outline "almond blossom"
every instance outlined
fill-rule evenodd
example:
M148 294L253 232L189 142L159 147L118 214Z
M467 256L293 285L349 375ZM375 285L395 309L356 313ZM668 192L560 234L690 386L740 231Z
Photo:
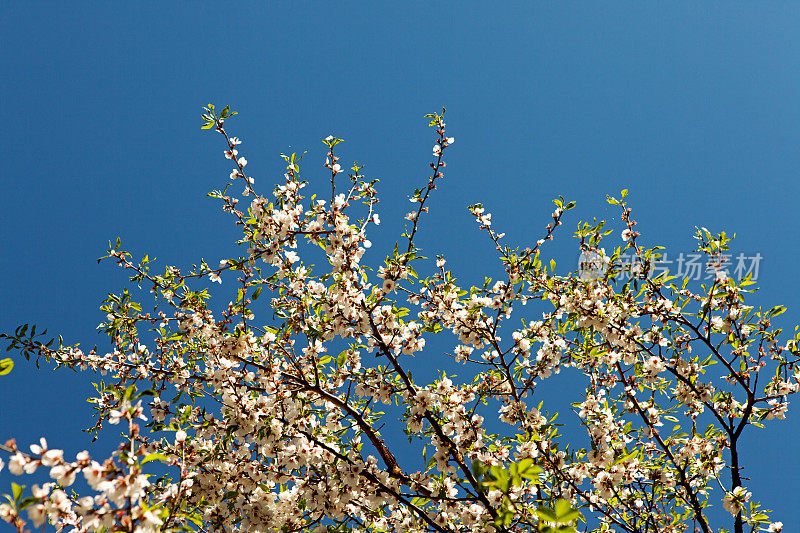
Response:
M368 179L357 164L345 171L334 152L341 139L326 138L325 179L302 180L297 154L283 155L286 171L272 192L258 192L243 171L242 140L228 135L224 122L236 113L207 106L203 126L224 136L225 156L238 164L229 178L244 181L246 200L218 190L211 193L241 232L238 256L220 260L218 268L165 266L162 270L116 245L106 255L156 302L147 311L127 289L104 300L100 328L111 340L107 353L47 341L26 327L2 337L26 356L104 376L92 400L96 413L94 436L124 435L114 453L102 459L81 451L72 459L43 438L26 452L12 439L2 446L11 473L18 476L42 470L48 481L0 505L0 518L22 532L27 523L69 531L346 531L461 532L564 531L681 533L688 530L781 531L742 484L740 436L751 425L776 422L788 416L788 396L800 391L800 335L780 342L769 320L781 310L757 311L745 305L746 283L718 275L710 286L686 287L648 269L659 248L644 249L625 195L607 200L620 208L623 246L639 258L642 271L636 283L622 281L619 250L603 250L604 223L580 223L575 234L582 255L602 261L602 275L559 274L544 252L573 203L557 198L549 221L530 246L506 244L504 233L495 233L489 210L479 203L468 208L501 264L501 275L476 285L462 284L441 255L424 259L415 240L444 175L445 155L455 140L445 133L444 113L427 115L436 134L430 176L413 194L401 239L385 257L373 258L379 246L366 238L368 230L379 223L377 181ZM584 378L583 392L576 392L572 422L583 427L584 441L567 442L554 415L536 384L563 374ZM730 237L698 231L698 251L710 257L729 247ZM715 523L706 506L720 503L731 515L731 523ZM434 370L443 357L451 357L458 374ZM224 294L221 273L235 274L235 290ZM81 496L71 491L83 479L92 492Z

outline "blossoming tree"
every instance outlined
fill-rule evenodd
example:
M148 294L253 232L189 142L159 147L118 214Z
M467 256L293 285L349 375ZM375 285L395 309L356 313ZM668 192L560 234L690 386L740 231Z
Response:
M582 252L597 260L593 269L557 276L542 255L573 202L556 199L552 219L532 248L508 247L481 204L469 208L505 267L503 278L462 288L441 255L433 262L422 258L414 241L434 190L442 183L445 153L455 140L445 134L444 113L428 115L436 137L428 182L413 192L406 230L390 255L374 270L364 265L369 225L378 224L376 181L366 179L359 164L344 170L335 154L340 138L325 138L327 177L310 196L295 154L287 155L284 182L269 195L259 194L239 152L241 141L228 133L224 123L236 113L207 106L203 128L217 131L225 141L225 156L235 164L229 179L245 188L239 197L224 190L211 192L242 232L239 256L182 268L155 269L146 255L139 262L116 241L105 256L129 272L131 281L154 294L152 309L147 312L128 289L103 301L103 329L114 347L107 353L85 352L23 326L4 336L11 350L61 366L98 372L95 435L107 424L120 426L126 437L110 458L94 458L82 451L73 460L44 440L23 449L12 439L2 445L8 469L16 476L46 469L52 481L27 488L17 484L0 508L0 517L21 532L29 521L36 527L49 523L65 531L260 531L615 532L644 533L781 531L743 485L740 441L744 430L786 416L787 396L798 391L798 336L782 342L770 321L784 309L757 310L744 304L751 280L730 278L717 261L731 239L698 230L698 249L714 268L709 282L698 289L651 268L660 251L641 247L625 192L608 202L619 207L624 226L619 243L608 253L599 245L612 233L601 224L581 224L577 232ZM573 405L588 434L584 442L568 444L536 395L536 383L564 369L585 376L586 386ZM463 372L425 382L413 378L409 362L429 350L434 336L446 337ZM211 296L233 285L231 303L212 309ZM635 254L639 276L629 277L620 260L623 253ZM516 320L525 304L539 312L535 320ZM401 452L390 431L406 433L410 444ZM708 510L720 505L731 514L725 522ZM11 360L2 361L0 373L10 372ZM83 478L87 493L74 490ZM208 281L223 284L210 292Z

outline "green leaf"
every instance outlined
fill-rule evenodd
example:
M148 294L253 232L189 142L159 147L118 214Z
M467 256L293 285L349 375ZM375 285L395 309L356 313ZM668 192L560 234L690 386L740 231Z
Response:
M33 497L27 497L17 504L17 509L21 511L25 509L31 505L41 503L41 499Z
M17 484L12 482L12 494L15 502L20 500L26 486Z
M504 493L507 492L510 486L510 472L501 466L497 465L496 466L492 466L490 471L493 478L495 482L495 486Z
M570 502L564 499L560 499L556 502L555 509L556 514L560 519L562 515L571 510Z
M573 508L569 501L564 499L559 499L556 504L555 509L556 514L558 518L558 523L567 523L572 521L576 519L580 514L578 510Z
M518 472L521 477L525 479L532 480L538 482L539 480L538 475L543 471L541 467L534 465L533 460L529 458L521 460L518 464Z
M166 455L159 453L150 453L143 459L140 464L145 464L152 461L157 460L164 463L168 463L169 459Z
M239 494L238 491L229 491L227 492L226 492L222 499L223 501L237 498Z
M330 136L330 138L325 138L322 142L330 148L332 148L344 140Z
M130 400L134 399L133 398L136 393L136 386L133 384L126 388L124 392L123 399Z
M558 522L558 518L554 510L546 506L541 506L536 509L536 513L540 519L550 522Z
M787 309L785 306L780 305L776 306L775 306L771 309L770 310L767 315L768 318L773 318L778 316L784 313Z
M6 375L10 373L14 366L14 361L10 358L0 359L0 375Z

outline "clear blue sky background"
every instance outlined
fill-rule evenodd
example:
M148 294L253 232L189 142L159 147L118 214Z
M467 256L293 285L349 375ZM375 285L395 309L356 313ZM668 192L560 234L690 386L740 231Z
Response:
M324 179L322 138L331 133L346 139L340 151L345 161L364 161L368 175L382 179L381 227L374 239L373 262L399 235L408 191L425 183L432 139L422 115L447 106L449 133L457 138L448 158L447 178L434 199L419 244L432 255L443 250L460 278L473 281L498 267L489 246L464 208L482 200L510 241L526 246L537 239L551 212L551 199L559 194L579 202L555 250L563 272L574 268L578 254L568 235L580 219L617 217L604 198L626 187L645 242L689 253L694 225L737 233L734 250L763 254L756 305L788 304L785 325L800 322L798 299L800 135L800 6L795 2L724 2L518 2L501 7L483 2L441 4L325 2L202 4L146 3L124 8L118 3L4 3L0 17L0 181L0 331L30 321L87 347L104 341L94 330L104 315L96 309L104 295L125 285L125 275L110 264L96 264L108 241L120 235L126 249L157 256L162 263L186 265L203 257L213 261L225 255L236 232L205 193L226 183L231 165L223 159L220 139L199 129L201 105L230 104L242 114L230 123L262 191L281 178L280 152L308 150L305 179ZM0 379L0 440L13 436L26 445L42 435L74 456L89 440L78 428L91 426L90 375L36 370L18 358L13 375ZM800 530L797 401L790 406L790 418L748 438L748 487L793 531ZM0 476L0 491L12 480L6 470Z

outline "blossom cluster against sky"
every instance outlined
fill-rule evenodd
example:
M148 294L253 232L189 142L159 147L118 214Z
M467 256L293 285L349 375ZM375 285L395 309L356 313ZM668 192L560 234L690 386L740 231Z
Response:
M424 7L310 3L246 4L232 8L167 5L5 5L0 20L0 105L3 110L0 212L0 331L31 321L88 348L105 340L96 333L99 300L124 286L125 276L109 264L96 265L108 241L120 236L126 248L172 265L224 258L236 233L205 193L226 184L229 168L221 161L219 140L200 131L199 108L211 101L240 111L228 128L248 143L249 169L264 189L280 179L284 164L278 154L309 150L302 162L305 179L325 179L323 138L332 133L346 140L337 150L348 163L356 158L370 176L381 179L380 231L371 237L373 262L390 249L401 230L411 190L424 184L432 139L422 115L447 106L448 132L458 139L449 155L447 181L437 192L418 243L433 256L444 252L453 271L469 282L497 269L491 247L475 228L466 206L481 201L493 215L493 226L523 247L539 237L558 194L579 202L562 229L571 230L580 218L615 218L604 197L626 187L645 243L667 245L675 257L693 252L693 226L737 233L733 253L761 257L756 304L788 304L784 324L800 323L797 195L799 186L800 7L791 3L750 4L706 3L572 5L528 3L499 8L476 2ZM44 435L72 455L86 447L87 436L78 429L91 425L89 376L35 369L19 360L13 374L0 382L0 436L31 444ZM751 438L748 457L748 488L786 523L797 523L800 422L790 406L787 421ZM554 253L563 272L577 267L578 252L565 230ZM11 481L6 471L0 473L0 489Z

